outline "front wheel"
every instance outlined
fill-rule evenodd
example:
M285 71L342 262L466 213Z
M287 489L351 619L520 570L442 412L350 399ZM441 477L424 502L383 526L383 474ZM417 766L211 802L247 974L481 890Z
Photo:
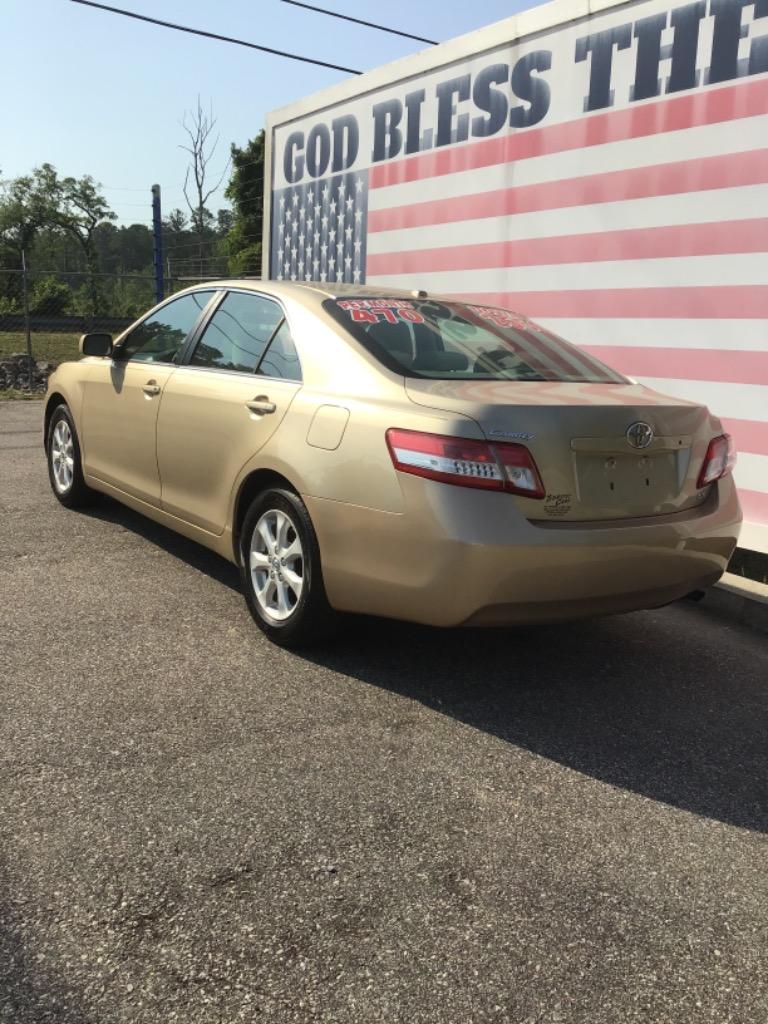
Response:
M91 504L96 495L85 483L82 470L81 451L74 422L67 404L60 404L54 411L49 422L46 446L49 478L54 494L63 505L70 508L78 508Z
M242 529L240 559L242 588L250 611L257 624L272 641L285 647L300 647L320 640L332 633L338 617L330 607L324 588L318 543L306 506L296 494L286 489L270 489L257 496L247 512Z

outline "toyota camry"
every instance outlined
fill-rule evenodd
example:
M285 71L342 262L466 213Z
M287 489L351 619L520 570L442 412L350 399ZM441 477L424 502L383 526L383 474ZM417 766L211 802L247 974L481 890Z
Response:
M240 279L195 286L164 301L116 338L95 332L81 337L81 360L62 364L49 379L43 435L53 493L68 508L84 506L100 491L211 549L239 566L245 600L257 624L272 640L288 646L308 643L331 631L343 613L366 613L439 626L503 626L617 613L661 606L717 581L737 542L741 515L731 471L735 455L720 422L702 405L662 395L625 377L526 317L508 310L420 292Z

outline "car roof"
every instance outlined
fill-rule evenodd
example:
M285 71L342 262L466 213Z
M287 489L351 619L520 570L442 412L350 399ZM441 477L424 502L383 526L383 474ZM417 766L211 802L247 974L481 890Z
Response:
M282 281L252 277L222 279L197 283L188 290L223 288L251 289L260 292L266 291L278 297L291 297L304 302L315 300L334 299L350 296L375 298L380 297L414 298L419 296L418 291L358 284ZM426 297L427 292L422 292L420 297Z

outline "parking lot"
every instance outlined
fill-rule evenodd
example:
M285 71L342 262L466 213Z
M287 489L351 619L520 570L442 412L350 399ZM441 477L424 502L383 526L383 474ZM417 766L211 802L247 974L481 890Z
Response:
M496 632L441 632L393 623L353 621L336 645L300 655L270 647L254 627L238 592L236 571L210 553L106 500L87 513L67 512L50 495L40 440L38 403L0 403L0 657L3 679L0 695L0 1021L68 1024L267 1021L597 1024L768 1021L768 650L764 638L690 603L603 621Z

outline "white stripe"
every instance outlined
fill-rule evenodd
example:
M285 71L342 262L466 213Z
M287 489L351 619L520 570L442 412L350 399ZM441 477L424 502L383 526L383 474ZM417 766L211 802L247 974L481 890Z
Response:
M629 319L537 318L537 321L565 339L579 345L604 345L633 347L768 351L768 324L765 320L749 319L729 321L706 319Z
M768 210L768 184L719 190L714 193L693 193L555 209L501 217L491 217L404 229L368 233L367 254L420 250L436 247L587 233L748 219L761 216Z
M768 258L759 259L750 254L736 254L625 261L592 262L521 267L392 274L367 276L368 283L384 287L420 288L446 294L478 293L504 291L586 290L620 288L658 288L660 283L669 288L696 286L701 287L723 285L768 285Z
M554 153L541 156L372 189L369 194L369 211L455 197L549 181L555 181L631 168L745 152L764 147L768 138L768 114L755 117L740 119L651 136Z
M755 491L768 492L768 456L750 453L738 454L736 466L734 470L734 477L738 487Z
M715 416L727 418L751 420L762 422L768 421L768 385L751 385L702 381L688 381L665 378L638 377L638 382L666 396L679 398L706 405Z

